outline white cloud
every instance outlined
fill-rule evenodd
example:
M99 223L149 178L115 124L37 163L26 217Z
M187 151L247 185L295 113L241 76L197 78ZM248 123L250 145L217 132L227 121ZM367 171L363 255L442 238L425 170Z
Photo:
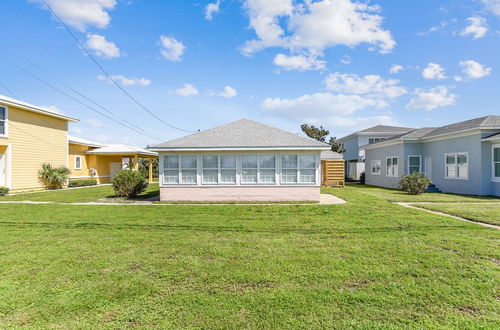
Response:
M70 126L69 128L69 132L72 134L77 135L81 135L83 134L83 130L80 127L76 126Z
M64 23L72 26L81 31L85 31L87 27L91 26L99 28L105 28L109 25L110 19L108 12L114 8L116 4L116 0L45 0L55 13ZM41 3L42 8L46 8L44 4L39 0L34 0Z
M93 118L87 118L89 119L85 119L85 123L90 126L95 128L99 128L104 127L104 122L103 122L100 120Z
M442 21L439 25L433 26L428 30L424 32L418 32L417 35L422 36L424 36L436 31L443 29L448 25L448 22L446 21Z
M389 73L393 74L397 74L405 69L404 68L404 67L400 65L395 64L393 65L392 65L389 71Z
M351 63L351 57L349 55L345 55L339 60L342 64L346 64L346 65Z
M184 96L191 96L198 95L199 93L198 89L194 86L191 84L186 84L188 83L184 84L183 83L183 87L176 89L175 92L177 95Z
M500 16L500 0L482 0L483 3L488 11L494 15L499 16Z
M485 19L480 17L470 17L466 19L469 24L460 34L463 36L467 36L471 35L474 39L478 39L484 37L488 30Z
M120 50L114 43L107 41L105 37L97 34L88 34L86 44L87 48L94 50L95 55L109 59L114 58L120 57Z
M220 10L220 6L221 0L217 0L213 3L209 3L205 8L205 18L210 21L213 19L214 14L218 13Z
M394 79L390 79L384 80L380 75L370 75L360 76L356 74L342 74L337 72L328 76L327 76L324 82L327 89L338 92L344 93L364 95L369 97L386 98L396 98L408 92L405 88L398 86L400 80Z
M183 43L179 41L172 37L162 35L160 37L160 41L162 48L161 53L166 59L175 62L181 61L184 51L186 48Z
M338 117L336 116L328 118L327 123L329 127L343 129L346 134L363 129L369 127L377 125L384 125L397 126L400 124L393 117L386 115L380 116L356 117ZM311 121L311 123L320 125L321 124L325 124L322 117L315 120Z
M147 79L143 78L129 78L122 75L111 75L111 78L115 81L125 86L149 86L151 83L151 81ZM111 83L110 79L107 77L103 75L98 75L97 79L102 80Z
M49 110L50 111L60 114L64 114L64 111L63 111L58 107L55 105L51 105L47 106L42 106L42 108L45 108Z
M261 106L264 112L277 116L287 118L291 118L303 121L309 121L320 118L327 118L351 115L357 111L369 107L373 107L379 109L386 107L388 105L385 101L367 98L357 95L334 94L328 93L323 93L307 94L294 99L278 98L267 98L262 102Z
M456 75L455 77L454 75L454 80L458 82L464 81L462 80L464 79L460 76Z
M446 79L445 72L444 74L444 70L439 64L433 63L429 63L427 67L423 70L422 75L424 78L429 80L434 79L441 80Z
M463 61L459 62L459 66L462 68L462 72L469 78L472 79L476 79L481 78L487 76L491 73L492 69L493 68L487 67L475 61L471 60L465 60L467 61Z
M454 105L456 101L457 95L450 93L446 86L436 86L438 87L431 88L427 90L419 89L415 89L415 96L411 98L410 102L406 106L407 109L422 109L428 111L432 110L439 107Z
M241 50L246 55L250 55L263 49L271 47L281 47L289 50L292 55L301 54L307 54L311 56L323 56L324 48L340 45L351 47L364 43L379 47L382 54L391 51L396 44L392 37L390 32L381 28L383 18L378 14L380 10L378 6L372 6L347 0L330 1L330 0L295 2L291 0L245 0L244 4L250 19L250 26L256 33L257 39L247 41Z
M229 86L225 86L224 89L224 91L216 94L218 96L226 98L232 98L236 96L237 95L237 91L233 88Z
M325 65L326 61L318 60L316 56L293 55L289 56L281 53L276 55L273 61L275 65L280 67L286 70L296 70L300 71L315 70L321 70L325 69Z

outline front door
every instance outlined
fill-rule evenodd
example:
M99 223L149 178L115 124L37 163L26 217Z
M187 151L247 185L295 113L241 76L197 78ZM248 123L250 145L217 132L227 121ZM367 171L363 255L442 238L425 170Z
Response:
M122 166L121 162L110 162L110 181L112 182L115 175L115 174L121 170L122 170Z
M427 177L432 180L432 158L430 157L425 157L425 172Z
M2 186L6 186L6 156L4 153L0 153L0 187Z

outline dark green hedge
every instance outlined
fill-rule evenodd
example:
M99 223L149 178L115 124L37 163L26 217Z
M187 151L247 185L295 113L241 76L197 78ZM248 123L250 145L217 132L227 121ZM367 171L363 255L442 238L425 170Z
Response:
M1 186L0 189L0 196L6 196L9 192L9 188Z
M97 180L93 179L80 179L76 180L69 180L68 188L69 187L80 187L97 185Z

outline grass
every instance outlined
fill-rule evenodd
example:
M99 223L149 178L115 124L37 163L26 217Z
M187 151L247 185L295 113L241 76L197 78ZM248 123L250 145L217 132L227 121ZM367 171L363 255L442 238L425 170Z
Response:
M500 202L500 197L490 196L485 196L463 195L447 193L425 193L418 195L410 195L398 189L391 189L365 185L354 184L358 189L359 192L373 196L382 198L392 202Z
M426 204L419 204L415 206L435 211L438 211L475 221L483 222L496 225L500 225L500 200L498 204L442 204L438 203Z
M393 205L386 200L366 193L364 188L352 186L342 189L329 188L323 189L349 202L341 205L292 205L192 206L172 205L144 206L100 206L0 204L0 328L112 328L135 327L190 328L498 328L500 324L500 302L498 295L500 252L500 231ZM78 199L72 193L91 199L97 195L83 190L66 191L65 201Z

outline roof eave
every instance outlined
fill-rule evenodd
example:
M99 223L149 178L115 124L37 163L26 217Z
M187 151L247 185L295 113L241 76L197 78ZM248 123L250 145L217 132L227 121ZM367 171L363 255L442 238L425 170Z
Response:
M149 150L158 152L173 151L250 151L254 150L258 151L269 150L315 150L319 151L326 150L330 150L331 147L328 145L323 146L286 146L264 147L151 147L147 149Z
M4 100L0 100L0 103L4 103L4 104L16 107L21 109L30 111L42 114L48 116L66 120L69 122L79 122L79 119L47 111L43 109L29 106L12 101Z

